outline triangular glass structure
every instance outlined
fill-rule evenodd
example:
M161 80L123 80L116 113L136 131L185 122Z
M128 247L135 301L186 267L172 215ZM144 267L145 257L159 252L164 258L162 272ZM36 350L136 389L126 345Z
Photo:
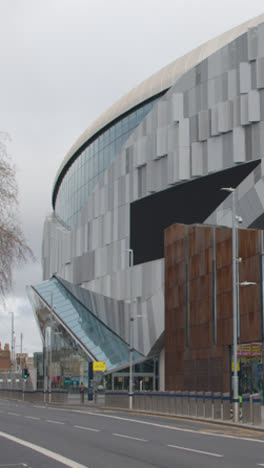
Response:
M63 329L64 334L67 334L72 344L78 345L90 361L105 361L107 371L129 363L129 356L130 348L129 344L107 325L100 317L98 295L78 286L69 283L54 275L50 280L44 281L34 286L27 287L28 295L36 316L39 325L43 340L46 332L46 327L51 325L51 319L53 324ZM133 361L144 357L139 353L133 350ZM107 303L118 302L105 297ZM101 303L103 307L105 303L102 299Z

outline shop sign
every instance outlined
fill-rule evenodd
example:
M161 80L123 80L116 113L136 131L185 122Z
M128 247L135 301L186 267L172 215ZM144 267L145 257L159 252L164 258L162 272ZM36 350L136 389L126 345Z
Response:
M237 354L238 358L247 360L251 360L255 359L262 360L262 345L258 343L250 343L252 344L243 345L239 345L238 347Z

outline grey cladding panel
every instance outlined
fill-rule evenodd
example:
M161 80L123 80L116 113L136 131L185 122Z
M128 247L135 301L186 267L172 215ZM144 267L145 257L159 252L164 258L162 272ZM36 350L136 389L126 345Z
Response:
M258 48L257 32L257 28L255 27L251 28L250 28L248 32L248 59L249 61L253 60L257 58Z

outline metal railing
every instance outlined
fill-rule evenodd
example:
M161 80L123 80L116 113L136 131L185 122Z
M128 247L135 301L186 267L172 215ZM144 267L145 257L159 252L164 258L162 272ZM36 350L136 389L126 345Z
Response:
M211 392L194 392L183 391L155 392L144 391L133 393L133 409L144 412L159 413L171 415L191 417L214 420L231 421L233 417L232 406L232 401L229 393ZM261 400L259 394L250 395L246 394L242 396L242 402L240 406L240 422L244 424L262 425L261 412ZM113 408L129 408L129 398L127 392L105 391L105 406Z

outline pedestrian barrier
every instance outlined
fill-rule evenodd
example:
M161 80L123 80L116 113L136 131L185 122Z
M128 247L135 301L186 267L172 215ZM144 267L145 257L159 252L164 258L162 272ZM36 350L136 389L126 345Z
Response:
M128 393L126 392L106 392L105 395L105 403L107 407L113 407L124 408L128 408L129 406L129 402Z
M212 392L205 392L204 398L205 400L205 418L212 418Z
M250 394L247 393L242 395L242 407L243 423L251 423L252 421L251 407L250 400Z
M261 402L260 395L258 394L253 394L252 397L252 419L253 425L260 425L261 423Z
M160 413L181 416L186 416L209 419L214 419L228 421L232 420L230 393L210 392L195 391L189 392L174 391L164 392L154 392L144 391L133 393L133 409L151 413ZM251 395L245 394L243 397L242 409L243 415L242 423L251 423L254 425L261 425L261 402L259 394ZM123 408L129 408L128 392L115 392L105 391L105 403L106 407ZM250 398L252 408L250 409Z
M230 393L210 392L194 392L181 391L157 392L144 391L133 393L133 408L143 412L169 414L179 416L187 416L208 419L213 419L229 421L232 420ZM1 382L0 389L0 398L15 399L29 402L66 404L68 400L68 392L65 390L53 390L50 392L45 392L38 390L32 390L11 388L11 385L3 386L3 382ZM261 425L261 399L259 394L243 394L242 399L242 422L245 424ZM125 391L106 391L102 396L106 407L129 409L129 394ZM10 382L5 383L10 385Z
M214 408L213 414L213 418L216 419L221 419L222 405L222 397L220 392L215 392L213 395L213 410Z
M183 401L182 396L182 392L180 391L176 391L176 413L177 415L181 415L183 414L182 403Z
M184 392L181 397L182 397L182 415L184 415L188 416L189 414L189 392Z
M189 393L189 415L192 416L197 416L197 396L195 391L193 391Z
M200 392L202 391L198 392L197 393L197 417L204 417L204 392Z
M223 393L222 399L223 409L223 420L230 420L231 408L231 406L230 393Z
M55 390L51 392L44 392L40 390L28 390L5 388L0 388L0 397L4 398L11 399L19 400L34 403L58 403L63 404L67 402L68 398L68 392L64 390Z

